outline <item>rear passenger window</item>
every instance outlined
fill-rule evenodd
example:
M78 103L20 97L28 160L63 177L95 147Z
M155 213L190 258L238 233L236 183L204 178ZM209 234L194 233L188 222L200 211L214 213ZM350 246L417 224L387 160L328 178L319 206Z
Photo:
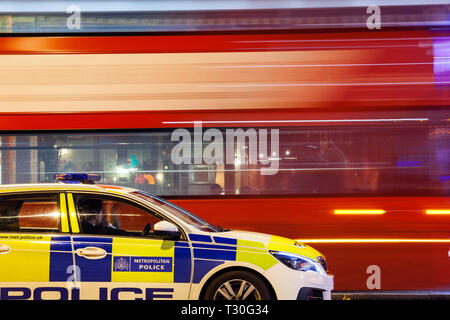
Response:
M0 197L0 231L36 231L34 232L56 231L60 231L60 212L58 204L58 199L56 194L52 195L14 196Z

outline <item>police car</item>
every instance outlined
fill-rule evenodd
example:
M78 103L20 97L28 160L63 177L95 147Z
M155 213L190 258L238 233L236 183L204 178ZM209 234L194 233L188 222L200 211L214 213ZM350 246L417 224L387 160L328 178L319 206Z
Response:
M112 300L126 299L141 300L167 299L257 300L280 299L330 299L333 286L333 277L328 272L324 256L310 246L288 239L272 235L224 229L212 225L191 213L160 198L136 189L123 187L91 184L101 179L98 175L84 174L61 174L56 176L60 183L0 186L0 299L69 300L89 299Z

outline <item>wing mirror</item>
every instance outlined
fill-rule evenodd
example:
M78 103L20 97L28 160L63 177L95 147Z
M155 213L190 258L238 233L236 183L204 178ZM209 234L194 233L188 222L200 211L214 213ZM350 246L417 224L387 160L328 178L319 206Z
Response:
M170 222L166 221L160 221L154 225L154 234L159 237L161 237L165 240L175 240L175 241L180 239L180 232L177 226Z

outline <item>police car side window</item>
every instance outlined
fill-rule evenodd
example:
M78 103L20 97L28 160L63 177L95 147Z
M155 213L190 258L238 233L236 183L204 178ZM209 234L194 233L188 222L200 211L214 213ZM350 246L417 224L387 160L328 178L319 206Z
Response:
M21 231L40 232L56 232L60 231L60 213L58 205L57 194L52 195L38 195L26 196L22 195L14 196L8 196L0 197L0 231L21 232Z
M145 210L126 201L123 201L113 197L96 196L88 195L75 195L76 208L78 213L81 232L85 234L116 235L123 236L142 236L145 229L148 228L146 236L152 236L152 230L154 225L162 219Z

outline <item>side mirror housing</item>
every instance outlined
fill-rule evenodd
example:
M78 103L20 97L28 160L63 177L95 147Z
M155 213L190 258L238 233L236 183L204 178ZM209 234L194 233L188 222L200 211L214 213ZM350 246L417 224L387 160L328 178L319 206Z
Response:
M180 232L177 226L170 222L166 221L160 221L154 225L154 234L157 236L162 238L166 240L179 240L180 236Z

